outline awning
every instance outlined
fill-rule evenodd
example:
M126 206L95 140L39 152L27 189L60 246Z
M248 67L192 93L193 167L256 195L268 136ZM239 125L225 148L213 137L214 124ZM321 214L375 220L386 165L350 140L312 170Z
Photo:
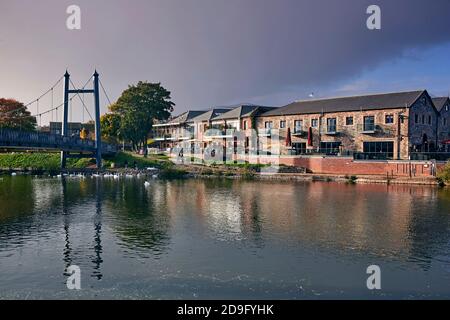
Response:
M287 147L290 147L292 145L291 132L290 128L288 126L287 132L286 139L285 143Z
M450 140L446 140L444 141L440 142L443 144L450 144Z
M311 126L308 130L308 147L312 147L313 145L313 134Z

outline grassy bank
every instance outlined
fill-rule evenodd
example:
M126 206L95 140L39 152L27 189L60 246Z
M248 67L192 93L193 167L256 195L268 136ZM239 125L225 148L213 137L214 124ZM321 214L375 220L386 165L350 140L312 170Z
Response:
M5 169L23 169L46 170L57 170L60 165L60 155L56 153L10 153L6 154L0 154L0 168Z
M4 154L0 154L0 169L41 170L47 170L51 171L60 169L60 153L6 153ZM146 158L128 153L118 153L116 156L103 159L104 168L108 169L112 167L112 163L115 168L123 168L126 166L133 168L144 169L148 167L167 168L171 168L172 164L166 157L159 155L153 155ZM83 169L95 166L95 159L84 158L82 159L68 159L67 167L70 169Z

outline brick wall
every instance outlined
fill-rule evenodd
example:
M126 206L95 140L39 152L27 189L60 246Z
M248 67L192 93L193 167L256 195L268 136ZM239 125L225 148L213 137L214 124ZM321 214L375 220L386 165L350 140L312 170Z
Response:
M385 176L388 174L391 176L407 177L411 176L416 177L421 177L432 176L432 162L424 161L359 161L352 158L328 157L264 157L246 157L246 160L252 163L270 164L269 163L291 166L305 167L314 173L323 174L358 175L378 175ZM436 167L437 171L445 165L439 162Z

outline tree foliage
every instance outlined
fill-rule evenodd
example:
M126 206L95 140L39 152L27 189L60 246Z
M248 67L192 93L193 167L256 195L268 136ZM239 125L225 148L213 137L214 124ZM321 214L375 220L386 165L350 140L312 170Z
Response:
M143 145L146 150L148 138L155 120L165 120L169 118L175 104L170 101L170 92L163 87L158 83L141 82L136 85L132 85L124 91L118 101L109 108L112 114L105 117L104 124L107 132L112 135L119 136L123 139L130 141L136 149L138 145ZM120 124L117 130L117 115L120 119Z
M108 113L104 115L102 115L100 120L101 124L101 130L103 137L107 140L116 140L117 143L117 139L121 138L120 131L121 122L121 118L119 114L113 113Z
M5 128L25 130L31 131L36 129L36 118L31 116L31 114L24 105L24 104L20 102L13 99L8 99L0 98L0 128Z

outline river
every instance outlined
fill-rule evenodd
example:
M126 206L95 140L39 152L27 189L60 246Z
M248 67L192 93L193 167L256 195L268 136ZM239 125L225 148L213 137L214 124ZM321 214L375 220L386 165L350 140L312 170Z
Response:
M450 298L450 190L417 186L357 185L317 182L293 182L222 180L152 180L149 187L144 187L144 179L134 178L111 179L101 178L62 178L19 176L1 176L0 181L0 299L70 299L74 298L105 299L327 299ZM366 268L375 264L381 269L381 290L368 290ZM81 290L68 290L66 267L78 265L81 271Z

